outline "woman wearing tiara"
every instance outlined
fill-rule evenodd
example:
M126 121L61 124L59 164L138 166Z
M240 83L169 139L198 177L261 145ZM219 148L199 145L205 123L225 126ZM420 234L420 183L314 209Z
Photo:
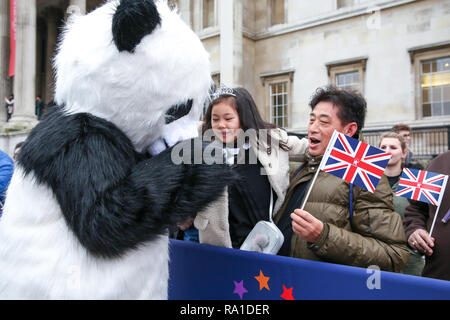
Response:
M213 143L220 144L224 151L226 162L233 167L240 179L225 192L221 198L205 210L197 215L194 221L194 226L198 229L200 243L236 248L239 248L258 221L272 221L273 214L277 212L284 200L289 183L289 157L294 158L303 155L308 144L306 139L301 140L296 136L288 136L285 130L263 120L250 93L245 88L233 88L221 87L214 93L205 115L202 131L204 139L208 136L212 137Z

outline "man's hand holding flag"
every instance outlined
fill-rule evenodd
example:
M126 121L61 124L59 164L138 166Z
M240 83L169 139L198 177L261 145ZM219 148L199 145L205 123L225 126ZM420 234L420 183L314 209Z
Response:
M304 239L310 242L315 242L323 228L323 223L306 211L304 209L316 180L318 175L321 170L336 176L352 184L357 185L370 192L374 192L383 174L391 156L391 155L380 149L373 147L368 144L340 133L335 130L331 138L320 165L311 183L302 205L300 209L296 209L291 215L293 228L295 232L301 234Z

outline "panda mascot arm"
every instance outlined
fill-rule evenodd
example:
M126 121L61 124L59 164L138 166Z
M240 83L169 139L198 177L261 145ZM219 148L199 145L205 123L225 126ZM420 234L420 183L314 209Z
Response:
M32 174L38 183L49 186L57 200L67 224L84 247L93 254L105 257L118 257L124 252L165 233L167 227L195 216L199 209L218 197L233 176L227 167L218 164L208 165L173 164L171 148L166 150L154 157L147 159L135 151L132 143L119 129L109 122L88 114L65 115L62 109L57 107L31 133L19 156L18 163L24 170L25 175ZM53 141L43 145L42 141ZM217 180L217 174L223 178Z
M7 192L4 210L0 223L0 299L168 299L169 247L167 227L192 217L217 198L233 178L226 165L174 164L170 147L178 141L193 136L212 82L208 54L197 36L163 0L110 0L87 15L70 17L61 37L54 61L56 79L55 92L56 105L32 131L25 142ZM144 156L148 150L161 142L165 148L158 148L152 157Z

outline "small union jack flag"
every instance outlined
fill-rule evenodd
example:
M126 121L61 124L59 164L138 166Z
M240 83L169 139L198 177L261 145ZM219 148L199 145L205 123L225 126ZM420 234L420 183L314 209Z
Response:
M380 149L374 147L368 144L335 131L331 139L321 163L321 170L322 170L363 188L373 193L379 182L391 157L391 155Z
M404 168L401 176L399 182L396 194L396 196L399 196L428 203L438 207L442 199L446 184L449 176L441 174L425 171L408 168Z

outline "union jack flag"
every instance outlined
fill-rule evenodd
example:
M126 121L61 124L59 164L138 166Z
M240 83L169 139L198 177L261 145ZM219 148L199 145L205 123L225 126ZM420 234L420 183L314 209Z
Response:
M321 163L321 170L322 170L363 188L373 193L379 182L391 157L391 155L380 149L374 147L368 144L335 131L331 139Z
M444 193L448 178L448 176L442 174L419 170L408 168L404 168L401 176L399 182L396 194L396 196L399 196L428 203L439 207Z

